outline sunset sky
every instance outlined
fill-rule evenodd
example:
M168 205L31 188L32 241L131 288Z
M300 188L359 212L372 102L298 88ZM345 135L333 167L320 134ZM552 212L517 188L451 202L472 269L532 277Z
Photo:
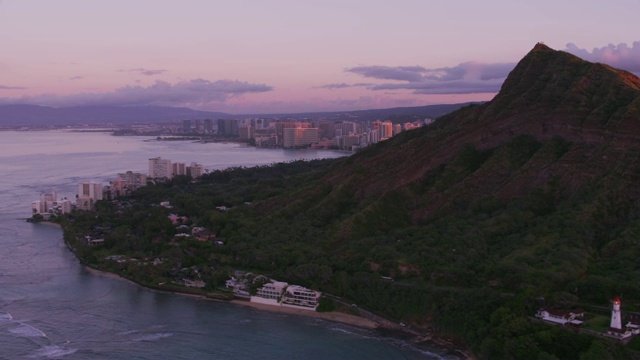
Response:
M324 0L320 1L260 0L217 1L207 0L119 0L99 1L77 0L0 0L0 104L33 104L55 106L94 105L162 105L238 113L349 110L449 103L491 99L517 61L540 41L555 49L568 51L591 61L604 62L640 75L640 1L550 0L525 1L509 0L388 0Z

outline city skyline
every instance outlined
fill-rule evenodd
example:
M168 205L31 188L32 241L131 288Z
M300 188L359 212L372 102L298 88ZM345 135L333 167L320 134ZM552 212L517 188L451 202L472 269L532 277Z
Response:
M346 1L302 2L290 1L223 3L191 0L178 3L166 1L109 2L0 0L0 71L0 105L17 103L56 106L97 105L164 105L233 113L269 113L350 110L490 100L497 92L509 71L539 40L553 48L570 52L590 61L601 62L640 74L640 39L636 38L636 15L640 10L640 3L624 0L602 6L598 1L582 1L519 3L502 0L498 1L456 3L443 1Z

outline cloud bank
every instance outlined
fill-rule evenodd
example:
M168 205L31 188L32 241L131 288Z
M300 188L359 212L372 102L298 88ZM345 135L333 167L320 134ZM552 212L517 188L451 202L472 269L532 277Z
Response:
M345 69L345 71L369 78L396 81L395 83L365 84L371 90L410 90L415 94L460 94L493 93L498 92L502 83L510 71L515 67L515 63L495 63L465 62L453 67L427 68L420 66L401 66L393 67L376 65L372 66L362 66ZM349 87L359 85L337 84L330 84L322 87L333 89Z
M640 41L635 41L630 48L626 43L621 43L617 45L612 44L599 48L594 48L590 53L588 50L580 48L576 45L572 43L567 43L565 51L592 62L598 62L607 64L614 67L636 73L640 73Z
M0 90L22 90L27 89L24 87L14 86L10 86L0 85Z
M160 75L168 71L169 70L163 69L153 69L137 68L134 68L130 69L121 69L117 71L120 72L130 72L135 73L146 76L151 76Z
M139 105L186 106L204 106L214 103L222 103L231 98L240 96L249 93L258 93L272 91L273 87L262 84L255 84L233 80L226 80L210 81L203 79L188 80L172 84L162 81L157 81L152 85L146 87L142 86L126 86L107 93L85 93L61 96L57 95L42 95L17 98L0 98L0 104L29 104L51 106L77 106L100 105L128 106Z
M332 84L328 84L315 87L313 88L334 89L352 88L355 87L368 87L374 85L370 83L358 83L354 84L340 83L334 83Z

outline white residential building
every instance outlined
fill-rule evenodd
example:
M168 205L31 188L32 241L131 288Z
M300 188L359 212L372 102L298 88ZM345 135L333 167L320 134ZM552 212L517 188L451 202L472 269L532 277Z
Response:
M298 285L292 285L287 287L285 292L282 297L282 306L289 305L300 306L308 308L315 310L318 305L318 300L320 297L321 293Z
M288 285L288 283L275 281L272 280L272 282L267 283L262 286L257 292L256 296L251 296L250 302L254 302L272 305L280 305L280 299L284 292L284 290Z
M160 157L156 157L158 158L153 158L149 159L149 177L154 179L159 178L165 178L170 179L172 176L172 168L171 161L167 159L163 159Z

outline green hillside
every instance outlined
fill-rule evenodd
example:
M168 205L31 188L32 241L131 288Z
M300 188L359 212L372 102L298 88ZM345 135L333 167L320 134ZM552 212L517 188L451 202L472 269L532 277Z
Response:
M345 298L369 310L451 338L469 347L479 358L548 359L634 358L636 341L624 348L615 343L529 321L539 307L607 307L611 298L620 296L627 310L638 310L640 293L640 80L631 74L600 64L593 64L539 44L514 68L496 98L487 104L467 106L422 129L409 131L343 159L283 164L277 166L212 172L195 185L183 179L141 189L125 207L104 203L96 213L76 213L73 224L65 226L65 236L71 242L97 224L107 228L105 247L89 247L78 243L77 255L96 266L107 267L104 257L111 254L170 259L166 268L126 272L144 282L168 276L173 268L193 266L207 267L211 286L219 283L230 269L245 269L267 274L275 278L313 287ZM170 213L185 215L191 223L212 230L224 246L190 240L173 241L176 229L166 217ZM173 209L151 205L169 200ZM220 205L231 207L230 211L215 210Z

